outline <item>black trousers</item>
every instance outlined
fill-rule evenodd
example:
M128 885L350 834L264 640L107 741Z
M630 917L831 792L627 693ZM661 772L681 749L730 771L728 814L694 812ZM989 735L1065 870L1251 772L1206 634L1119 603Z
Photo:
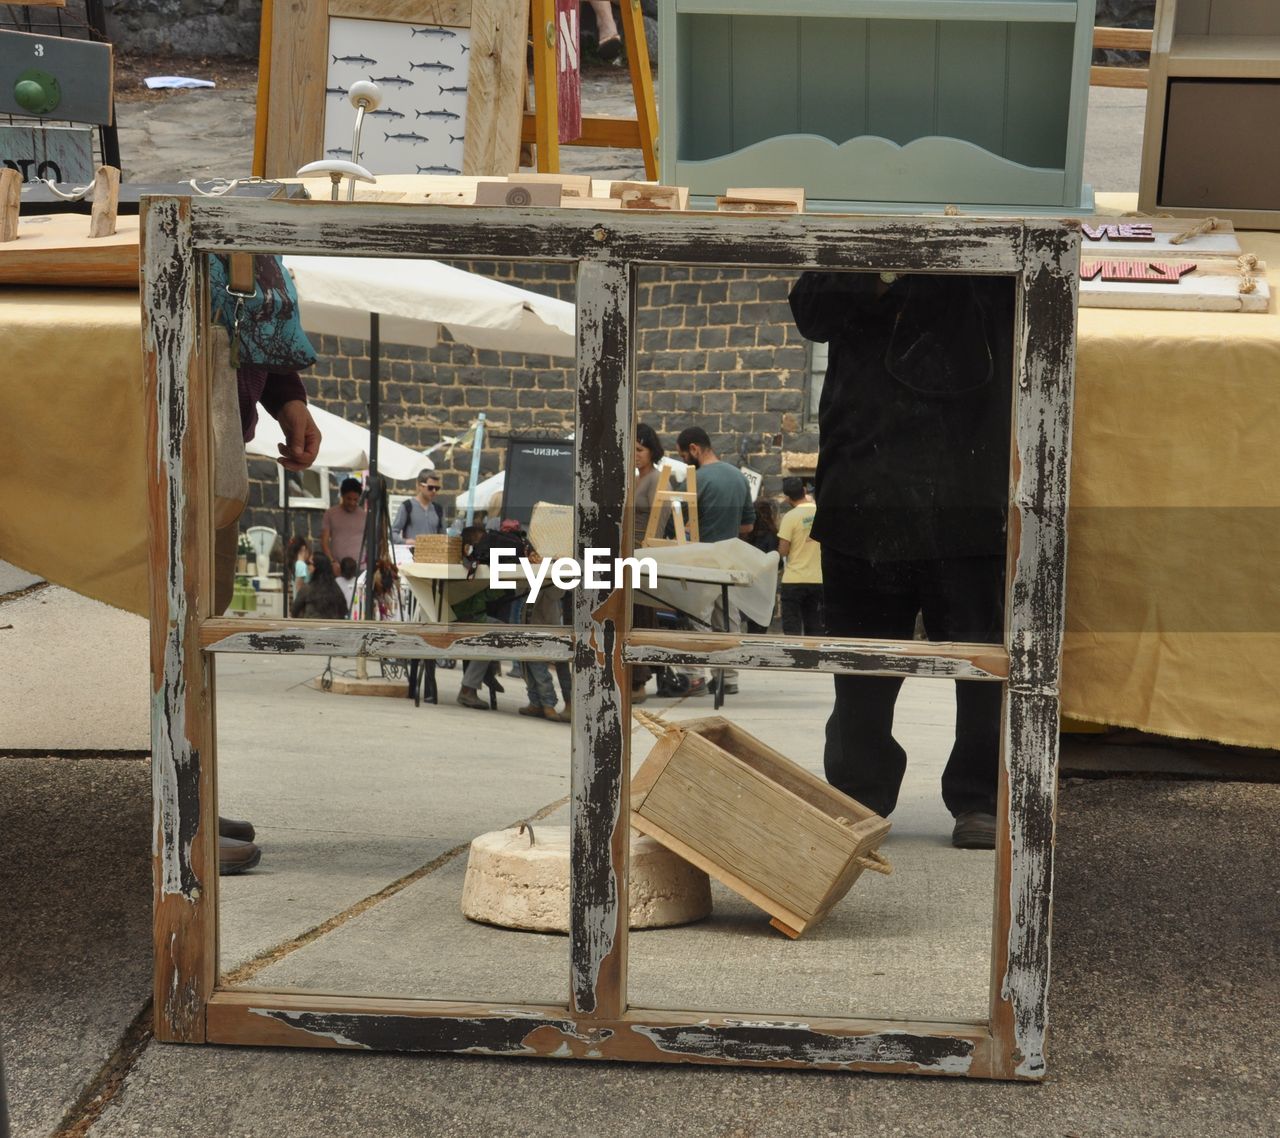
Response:
M826 633L823 612L823 584L791 584L783 583L780 587L781 622L784 634L789 635L820 636Z
M930 640L1003 644L1004 555L923 561L873 562L848 558L824 547L822 556L825 616L829 635L910 640L920 611ZM835 706L827 724L824 763L827 780L834 786L885 817L895 808L908 757L892 733L893 713L902 678L835 675ZM975 811L994 813L996 804L1003 684L983 681L956 681L956 738L942 778L943 801L953 815Z

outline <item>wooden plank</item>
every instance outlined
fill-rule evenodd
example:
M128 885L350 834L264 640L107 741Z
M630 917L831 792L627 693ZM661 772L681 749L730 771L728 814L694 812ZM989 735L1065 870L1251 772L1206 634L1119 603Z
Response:
M263 177L265 172L267 132L270 102L270 82L272 43L274 28L274 0L262 0L259 25L258 75L255 106L256 110L254 126L254 149L251 170L252 176Z
M714 878L752 904L781 921L798 935L805 929L806 922L804 917L790 910L781 902L756 888L752 883L739 876L723 863L708 856L704 852L666 830L650 816L632 812L631 823L633 828L652 837L662 845Z
M205 1037L205 1006L216 979L217 839L212 720L212 672L201 655L198 636L199 619L212 607L212 515L206 475L211 466L208 403L197 336L196 313L205 311L190 241L190 202L185 198L151 198L142 213L144 255L149 259L142 295L144 360L146 366L148 431L151 665L154 887L154 959L153 992L156 1038L171 1042L202 1042Z
M103 165L99 167L96 173L92 193L92 206L88 237L92 240L113 236L117 230L117 221L118 199L121 173L118 168Z
M1198 311L1266 312L1270 309L1271 293L1264 263L1256 262L1248 269L1227 258L1176 261L1165 258L1128 260L1089 257L1081 263L1080 306L1085 307Z
M839 674L897 675L998 681L1008 676L1008 656L1003 647L950 644L942 642L874 641L851 638L809 638L634 630L628 637L623 658L631 664L670 665L701 663L704 659L716 666L748 668L781 668L796 667Z
M231 617L205 620L199 630L200 645L209 652L285 654L377 658L436 658L568 660L572 658L572 638L566 630L540 630L526 625L497 630L491 625L454 624L444 631L438 625L372 622L303 622Z
M867 121L869 134L889 139L901 145L936 134L936 89L933 79L936 70L937 26L931 22L920 20L886 20L870 21L868 31L868 53L869 65Z
M571 784L571 894L570 905L571 1007L576 1013L604 1017L620 1015L627 1007L628 865L630 834L629 672L620 654L631 612L626 589L596 590L582 586L573 592L574 661ZM634 306L632 273L627 265L612 261L579 264L577 275L577 423L591 426L579 434L574 491L575 548L609 550L614 558L622 556L628 531L626 501L634 460L633 392L634 356L630 318Z
M817 134L839 143L867 132L867 20L807 18L800 20L799 130Z
M1064 42L1072 33L1069 27L1050 24L1014 24L1009 29L1008 91L1005 115L1005 142L1000 152L1004 157L1031 167L1063 168L1067 157L1069 99L1073 66L1072 53Z
M124 288L137 289L139 280L139 217L118 217L115 234L93 240L89 238L90 218L83 214L62 213L19 217L16 239L0 248L0 284L18 284Z
M531 51L534 67L534 137L529 140L535 143L538 168L539 172L551 172L560 170L558 118L559 91L556 81L556 59L555 0L530 0L530 31Z
M1148 52L1152 51L1153 33L1152 29L1134 28L1122 28L1095 26L1093 32L1093 46L1097 49L1112 49Z
M964 22L941 24L938 33L937 97L937 133L965 139L995 154L1003 155L1006 90L1009 46L1007 25Z
M647 794L659 777L683 740L683 732L678 730L670 730L656 741L640 768L630 780L630 803L632 811L639 811Z
M989 1032L983 1025L969 1022L846 1020L745 1010L709 1013L633 1008L615 1020L581 1019L556 1006L427 1001L320 994L219 991L209 1005L210 1042L222 1043L402 1051L455 1051L494 1055L539 1055L631 1061L791 1067L815 1066L823 1069L981 1077L988 1075Z
M324 91L328 60L328 13L326 4L287 0L273 5L265 150L264 173L267 178L293 177L300 166L323 157Z
M473 0L472 11L470 65L467 100L467 124L463 164L463 174L507 174L518 169L522 116L526 85L526 50L530 0Z
M1146 89L1148 85L1149 73L1147 69L1134 67L1094 65L1090 68L1090 86L1132 89Z
M780 16L767 17L732 18L732 49L730 79L732 94L732 148L738 150L773 136L796 133L800 128L798 113L800 76L799 65L799 19Z
M620 5L622 24L627 46L626 52L636 112L635 127L647 179L658 180L657 140L659 127L643 10L639 3L628 0ZM588 143L587 121L584 117L581 143Z

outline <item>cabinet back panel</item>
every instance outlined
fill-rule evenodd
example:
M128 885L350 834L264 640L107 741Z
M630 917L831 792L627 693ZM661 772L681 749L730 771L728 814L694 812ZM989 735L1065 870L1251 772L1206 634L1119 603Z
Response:
M1065 163L1072 68L1072 50L1074 31L1069 25L1047 24L1011 24L1009 28L1009 42L1004 157L1029 166L1057 168Z
M868 21L857 19L807 19L800 22L800 69L799 118L805 130L837 141L867 133L867 95Z
M1206 214L1218 209L1280 210L1280 149L1259 144L1257 124L1280 122L1280 81L1173 80L1169 83L1162 168L1158 204L1169 207L1205 209Z
M933 134L963 139L1020 164L1057 169L1065 166L1074 30L1069 24L735 16L694 14L677 17L680 83L678 158L692 162L726 155L764 139L793 133L818 134L839 143L867 134L885 137L901 145Z

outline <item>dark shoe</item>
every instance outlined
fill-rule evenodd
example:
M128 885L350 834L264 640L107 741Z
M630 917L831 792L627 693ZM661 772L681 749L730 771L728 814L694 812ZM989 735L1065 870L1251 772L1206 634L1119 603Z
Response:
M953 831L952 844L956 849L969 849L992 850L995 846L997 820L994 815L981 812L968 812L957 816Z
M219 838L229 838L244 842L253 842L256 836L255 830L252 824L246 821L227 818L219 816Z
M518 678L523 678L523 671L521 662L518 661L513 664L506 674L511 677Z
M621 36L615 35L598 42L596 49L596 54L602 61L610 62L616 59L621 55L623 46Z
M645 688L641 687L631 689L631 702L633 706L645 702L647 695Z
M706 680L699 678L689 680L689 684L685 694L689 696L705 696L711 690Z
M738 694L738 684L734 681L723 681L723 694ZM713 692L717 691L722 685L722 681L717 678L711 681L708 688Z
M460 705L465 707L485 710L489 710L489 704L485 701L479 698L476 692L472 689L463 687L456 698L456 702Z
M533 718L543 718L543 708L539 705L528 704L517 709L517 714Z
M253 843L220 836L219 841L219 874L224 876L237 875L253 869L261 859L261 849Z

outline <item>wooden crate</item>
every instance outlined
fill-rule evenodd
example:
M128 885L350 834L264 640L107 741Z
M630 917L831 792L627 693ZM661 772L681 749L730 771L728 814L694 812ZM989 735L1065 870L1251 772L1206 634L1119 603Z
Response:
M419 535L414 540L414 561L418 563L458 564L462 563L462 538L439 534L433 535Z
M819 922L849 890L865 868L888 873L888 863L875 851L890 830L890 823L720 716L673 723L636 713L659 738L632 782L632 827L652 837L771 915L771 924L792 939Z

